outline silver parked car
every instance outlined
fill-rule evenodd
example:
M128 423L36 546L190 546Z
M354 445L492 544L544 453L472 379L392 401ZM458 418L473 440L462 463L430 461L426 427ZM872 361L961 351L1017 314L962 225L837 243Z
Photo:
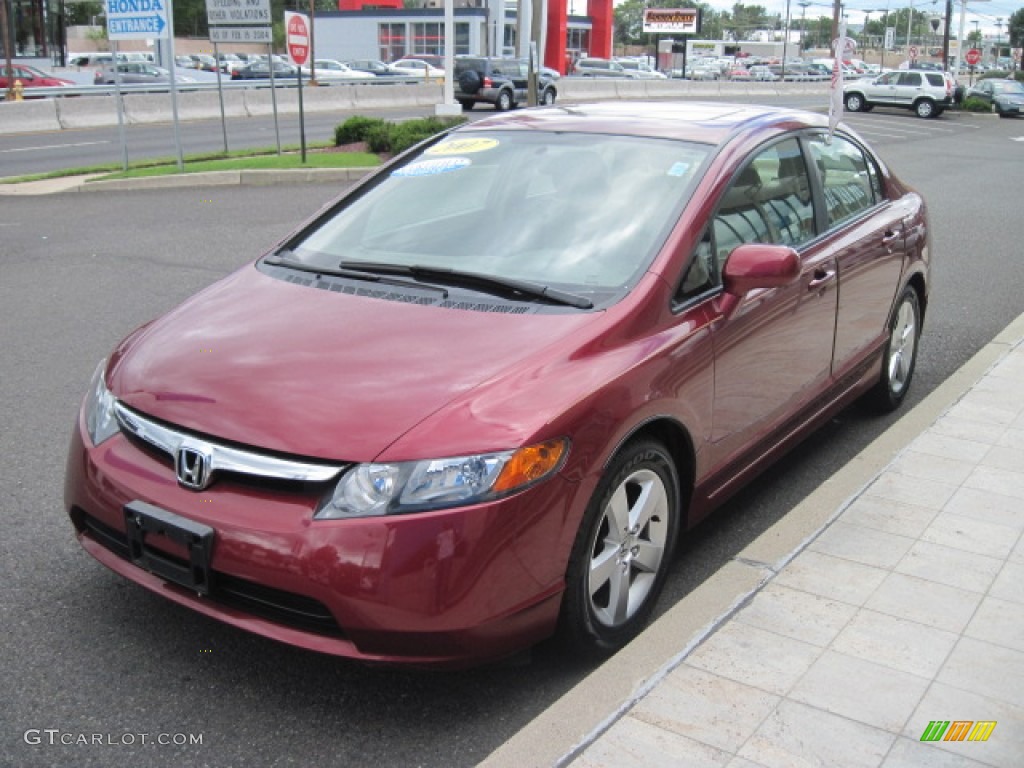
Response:
M955 82L949 73L917 70L888 72L876 78L864 78L844 84L844 98L846 109L851 112L869 111L876 106L897 107L913 110L919 117L926 118L938 117L948 107L954 103Z

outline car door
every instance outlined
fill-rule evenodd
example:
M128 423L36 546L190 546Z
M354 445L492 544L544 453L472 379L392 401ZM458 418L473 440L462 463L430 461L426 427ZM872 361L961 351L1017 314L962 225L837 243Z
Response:
M874 80L867 83L864 87L866 98L871 102L886 104L899 104L897 94L897 85L900 74L899 72L891 72L882 75Z
M800 258L800 278L784 287L755 290L742 297L737 308L711 325L715 359L712 441L712 455L715 466L727 468L745 464L768 448L785 431L789 422L828 387L831 371L838 290L835 261L829 249L814 246L817 225L810 178L802 146L794 136L765 147L746 163L723 195L711 225L712 250L721 265L735 246L749 242L774 243L794 247Z
M824 202L824 235L820 244L835 254L840 286L838 301L833 362L833 377L840 378L861 373L860 367L872 359L871 354L884 339L885 327L906 256L907 218L913 213L904 203L891 201L885 197L879 170L868 153L851 139L837 134L828 141L823 133L810 138L808 143Z
M901 106L910 107L919 94L923 91L923 75L919 72L901 72L899 78L895 91L895 103Z

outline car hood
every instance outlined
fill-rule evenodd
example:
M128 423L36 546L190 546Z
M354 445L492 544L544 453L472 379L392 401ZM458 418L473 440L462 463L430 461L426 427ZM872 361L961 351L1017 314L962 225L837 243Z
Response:
M115 351L108 369L108 387L124 404L158 419L221 440L309 457L350 461L370 461L411 428L457 398L525 363L532 354L575 333L603 313L566 312L514 314L420 305L321 290L277 280L249 266L210 287L176 309L133 333Z

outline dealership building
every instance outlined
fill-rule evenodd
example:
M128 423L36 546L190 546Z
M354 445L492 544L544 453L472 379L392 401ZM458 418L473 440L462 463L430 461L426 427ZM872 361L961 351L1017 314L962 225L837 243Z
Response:
M316 12L314 23L316 58L394 60L403 56L444 55L444 0L425 0L423 7L403 9L401 0L338 0L338 11ZM613 0L544 0L542 14L540 49L544 65L566 73L579 56L609 57L612 49ZM454 54L527 56L532 3L500 0L455 0ZM7 5L9 25L7 40L0 40L0 57L9 47L13 58L46 61L58 66L68 52L63 12L65 0L0 0ZM125 45L122 50L135 48Z

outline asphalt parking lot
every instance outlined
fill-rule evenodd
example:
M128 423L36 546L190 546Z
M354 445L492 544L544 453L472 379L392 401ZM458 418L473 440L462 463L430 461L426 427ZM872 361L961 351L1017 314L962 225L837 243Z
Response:
M0 486L4 488L0 618L6 631L0 666L8 691L0 716L0 763L19 766L255 765L260 766L356 764L441 766L474 765L585 675L591 667L548 646L537 649L531 662L456 674L427 674L368 668L274 644L193 615L117 578L86 556L75 542L61 502L64 453L76 409L95 364L127 331L260 253L335 194L328 184L3 198L0 220L5 276L1 284L3 371L0 398L5 416ZM1011 226L1020 180L1007 171L1024 153L1024 122L958 114L927 122L903 113L878 111L849 120L930 203L935 251L934 291L912 395L918 401L1024 310L1024 266L1019 259L1019 229ZM843 414L686 539L661 604L663 610L692 589L848 460L891 422L852 410Z

